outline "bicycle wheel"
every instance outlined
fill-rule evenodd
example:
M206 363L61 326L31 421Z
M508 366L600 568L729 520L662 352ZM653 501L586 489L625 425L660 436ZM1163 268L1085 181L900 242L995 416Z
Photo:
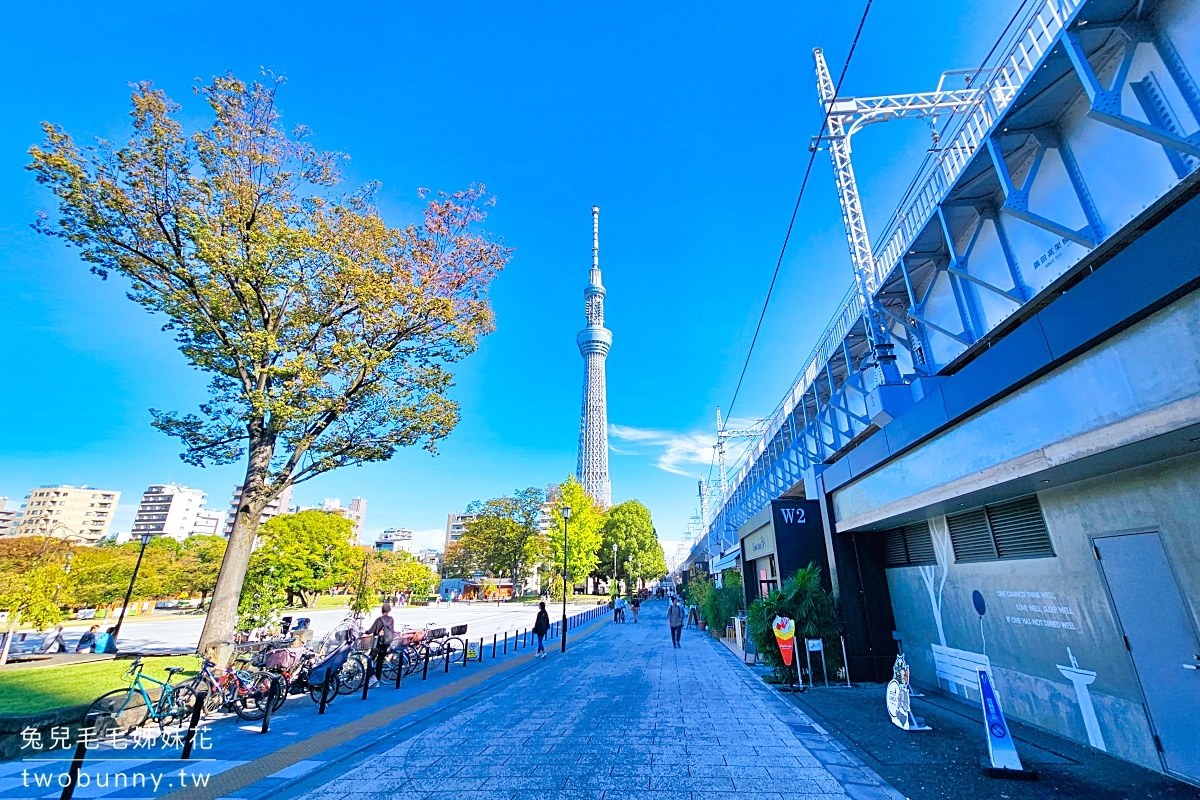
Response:
M445 649L449 654L449 659L451 664L462 663L466 650L466 643L460 638L456 637L452 637L446 641Z
M126 688L110 691L93 701L85 717L85 727L93 728L96 739L102 739L110 735L123 736L144 723L148 717L149 711L142 693Z
M190 688L183 686L177 686L168 691L164 691L155 708L160 730L164 732L172 726L184 724L188 722L197 701L196 695Z
M360 690L369 673L370 668L369 663L364 655L355 653L350 656L336 675L336 683L337 693L347 695L352 694Z
M323 684L310 684L308 688L309 695L313 702L319 704L321 699ZM326 699L327 706L337 696L336 683L331 685L329 694Z
M248 721L254 721L261 720L265 715L272 679L271 673L255 672L241 679L234 705L235 712L239 718Z
M383 680L394 683L399 673L405 669L403 650L393 650L386 654L383 664L382 675Z

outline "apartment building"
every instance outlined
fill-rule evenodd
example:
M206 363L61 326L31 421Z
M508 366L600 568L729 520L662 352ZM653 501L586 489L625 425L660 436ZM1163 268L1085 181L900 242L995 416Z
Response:
M196 513L196 518L193 526L192 535L222 535L226 522L227 513L222 510L201 508Z
M339 498L326 498L321 509L327 513L338 514L350 520L353 524L353 530L355 542L361 542L364 524L367 511L367 501L360 497L355 497L350 503L348 507L343 507Z
M458 541L466 530L466 526L479 516L476 514L462 514L450 513L447 518L445 544L448 545Z
M201 490L173 484L150 485L143 495L132 530L132 537L137 538L146 532L158 536L168 536L180 541L199 532L212 532L209 518L214 512L204 510L204 505L207 495ZM202 524L199 516L203 511L207 515Z
M399 551L412 552L413 530L405 528L391 528L386 530L377 538L374 546L376 551L383 551L394 552Z
M120 497L120 491L100 490L86 486L78 487L67 485L47 485L32 490L26 495L16 527L15 536L50 536L67 539L80 544L94 545L107 535Z
M14 508L11 509L7 508L8 497L0 497L0 537L14 534L17 523L18 513L18 509Z
M292 487L288 487L263 510L260 516L260 525L275 516L293 511L292 502ZM232 534L238 509L241 503L243 487L239 486L234 489L230 505L231 509L224 524L224 536L227 538Z

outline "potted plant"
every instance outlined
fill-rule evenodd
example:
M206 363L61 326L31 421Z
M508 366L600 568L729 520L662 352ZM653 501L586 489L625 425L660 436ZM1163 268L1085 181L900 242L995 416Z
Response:
M835 600L821 587L821 569L812 563L807 567L800 569L779 588L751 603L748 612L747 631L765 662L773 668L775 682L787 682L787 669L784 664L773 631L773 622L776 617L786 617L794 620L799 649L804 639L820 638L825 640L825 654L827 662L834 662L833 672L837 670L836 641L838 630ZM800 665L798 658L793 662L798 674Z

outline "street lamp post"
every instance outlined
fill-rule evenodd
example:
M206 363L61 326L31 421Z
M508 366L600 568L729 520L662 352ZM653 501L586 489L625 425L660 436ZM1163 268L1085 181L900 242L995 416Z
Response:
M112 638L112 642L116 642L119 636L124 617L127 609L145 551L149 541L153 538L153 534L147 532L140 535L141 543L142 543L131 579L122 607L117 624L113 632Z
M567 535L569 518L570 520L571 510L569 506L562 507L562 514L564 526L563 557L563 599L561 629L561 652L565 653L567 645L567 556L568 540Z
M632 599L633 587L632 588L633 577L632 571L633 565L633 559L631 555L627 560L627 593Z
M619 593L619 585L617 575L617 566L618 544L614 543L612 547L614 562L612 577L613 585L618 588L614 596Z

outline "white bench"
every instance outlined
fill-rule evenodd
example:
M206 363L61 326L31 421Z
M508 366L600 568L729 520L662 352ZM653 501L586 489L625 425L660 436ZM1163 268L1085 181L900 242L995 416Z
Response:
M939 681L946 681L949 685L950 691L967 696L967 689L979 691L978 669L984 669L990 677L992 673L989 657L983 654L932 644L936 675Z

